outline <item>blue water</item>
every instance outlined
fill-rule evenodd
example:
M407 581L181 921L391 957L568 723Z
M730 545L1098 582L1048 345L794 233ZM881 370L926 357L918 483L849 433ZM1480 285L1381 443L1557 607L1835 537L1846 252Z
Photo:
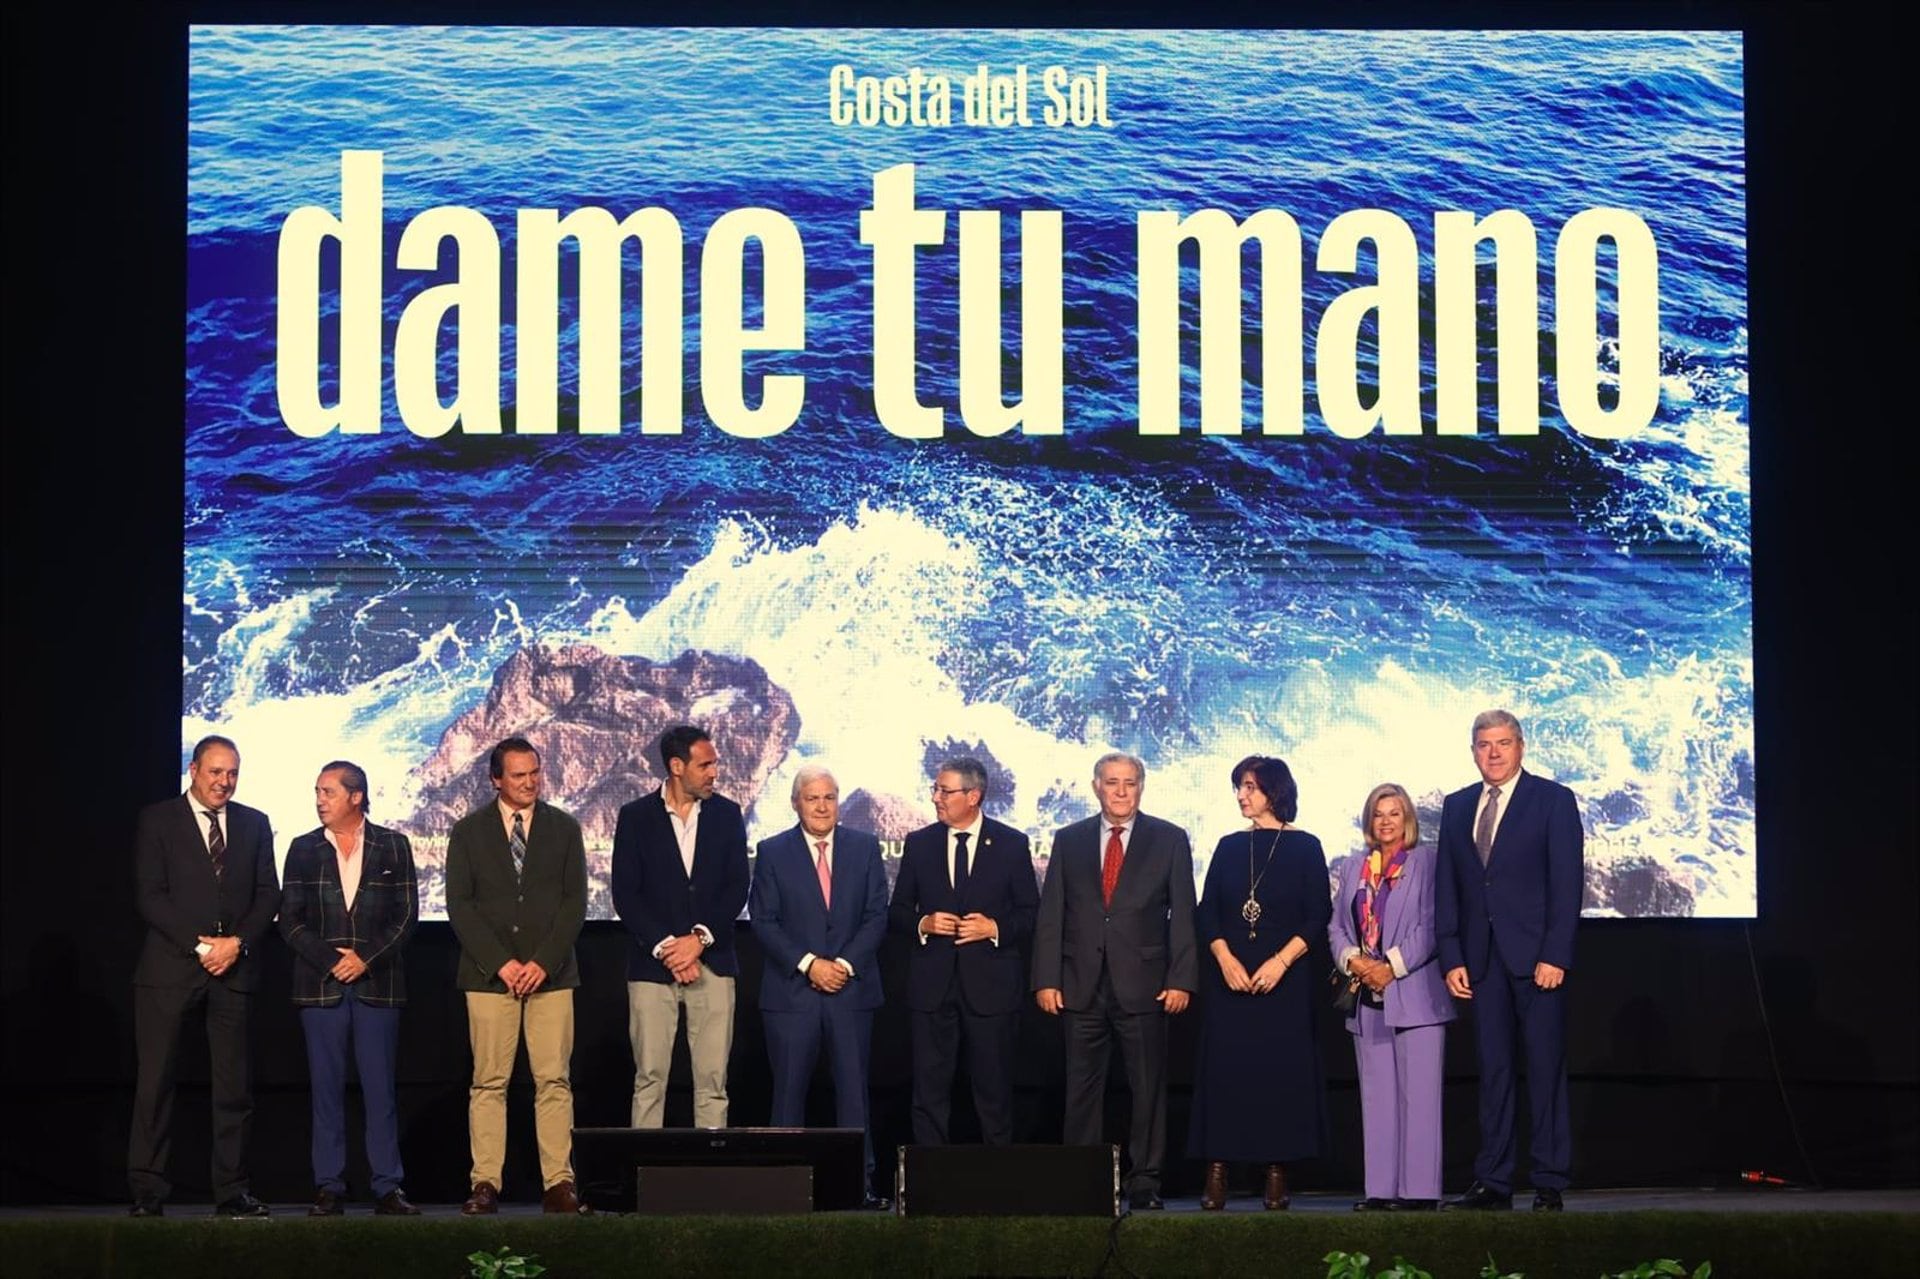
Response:
M193 33L190 88L186 734L218 722L242 738L250 791L287 835L312 824L306 796L316 764L343 752L371 768L378 814L405 822L408 774L521 644L583 641L664 660L689 646L754 657L796 699L802 741L749 813L756 835L788 825L785 782L803 758L827 758L848 788L921 796L926 740L980 742L1013 774L1007 818L1038 831L1091 809L1084 776L1100 748L1137 750L1151 766L1147 807L1189 825L1201 850L1236 823L1225 772L1250 750L1285 754L1302 782L1301 822L1336 852L1354 844L1354 813L1372 782L1399 779L1424 801L1472 779L1466 725L1484 705L1508 705L1527 722L1530 764L1581 795L1592 860L1649 857L1690 888L1700 914L1751 914L1754 848L1742 93L1738 36L1721 33L910 33L216 28ZM1319 232L1339 213L1372 206L1399 214L1430 254L1434 210L1519 208L1540 234L1542 326L1552 325L1552 236L1573 213L1605 204L1640 214L1660 247L1662 396L1653 424L1628 442L1588 441L1557 418L1548 358L1539 437L1337 439L1309 412L1306 436L1142 440L1136 433L1135 213L1148 209L1288 210L1303 230L1307 326L1351 281L1312 270ZM394 411L389 362L384 433L300 440L281 423L275 396L275 254L281 221L302 204L338 210L341 150L385 152L387 328L431 277L391 265L406 219L440 204L480 209L507 247L502 400L513 404L511 234L517 208L672 209L687 241L686 434L641 436L633 365L621 435L544 437L412 437ZM918 260L918 398L948 408L944 441L901 442L878 425L872 401L871 253L857 231L877 171L913 161L921 207L1002 211L1009 326L1019 315L1013 247L1021 208L1064 214L1067 432L1060 439L972 438L957 421L956 217ZM732 440L703 419L698 383L699 241L721 213L756 204L785 212L806 244L807 348L748 363L808 379L801 420L773 441ZM842 60L864 73L969 72L979 63L1109 67L1114 130L834 128L827 123L827 71ZM570 386L574 307L562 310L562 394Z

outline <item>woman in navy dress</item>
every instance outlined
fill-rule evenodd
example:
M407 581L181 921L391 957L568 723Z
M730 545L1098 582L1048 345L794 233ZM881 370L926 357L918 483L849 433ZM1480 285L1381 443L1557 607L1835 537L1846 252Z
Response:
M1326 1129L1324 1093L1314 1025L1315 998L1323 985L1300 966L1312 938L1325 936L1332 910L1327 865L1317 837L1291 827L1297 812L1297 787L1284 761L1254 755L1237 764L1231 773L1240 810L1252 828L1223 838L1214 851L1196 914L1196 935L1215 960L1202 966L1201 1041L1189 1135L1189 1155L1208 1161L1202 1208L1216 1210L1225 1207L1229 1162L1265 1166L1264 1207L1283 1210L1290 1203L1284 1165L1322 1153Z

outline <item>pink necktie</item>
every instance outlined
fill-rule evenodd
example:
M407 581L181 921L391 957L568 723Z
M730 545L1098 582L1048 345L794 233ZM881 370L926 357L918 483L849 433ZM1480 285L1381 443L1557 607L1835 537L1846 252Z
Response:
M831 873L827 858L827 841L816 841L817 854L816 869L824 904L830 908L831 902Z

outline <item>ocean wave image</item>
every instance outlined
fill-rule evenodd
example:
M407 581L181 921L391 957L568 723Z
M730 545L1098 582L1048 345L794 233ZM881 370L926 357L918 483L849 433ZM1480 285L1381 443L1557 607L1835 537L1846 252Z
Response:
M709 727L754 840L790 826L789 784L809 761L835 770L850 821L893 840L934 819L926 788L941 757L975 753L990 765L989 812L1035 837L1093 812L1092 761L1112 748L1146 760L1145 808L1188 829L1199 859L1239 823L1227 775L1250 752L1283 756L1300 782L1300 822L1336 857L1359 847L1358 807L1377 781L1405 784L1433 831L1443 794L1473 781L1471 717L1501 705L1525 723L1528 767L1574 789L1586 829L1588 915L1752 916L1756 907L1744 161L1741 43L1737 33L731 31L253 26L195 28L190 41L183 742L219 730L242 745L246 799L272 815L280 847L315 824L310 795L320 763L344 756L369 770L373 816L414 836L429 916L443 913L436 860L452 819L489 796L485 748L514 732L543 747L548 798L582 817L601 918L614 811L659 782L653 739L682 719ZM1283 212L1297 229L1240 245L1174 248L1175 317L1153 311L1146 214ZM1524 214L1535 255L1514 268L1483 243L1464 322L1439 265L1438 214ZM1579 327L1572 222L1588 210L1649 232L1658 270L1641 270L1625 236L1595 249L1597 327ZM583 209L646 233L609 257L564 237L541 258L542 225ZM1142 427L1172 332L1177 435ZM1479 354L1464 392L1478 432L1442 426L1458 344ZM1351 270L1321 260L1337 220L1377 210ZM876 209L910 164L914 211ZM1645 335L1627 320L1641 288L1658 290ZM1238 433L1208 418L1228 391L1240 395ZM1383 419L1352 439L1333 404ZM1056 360L1060 429L1041 431ZM951 88L951 121L937 124L933 77ZM1339 325L1351 328L1354 371L1340 376ZM1497 429L1532 405L1537 434ZM1057 302L1046 287L1057 225Z

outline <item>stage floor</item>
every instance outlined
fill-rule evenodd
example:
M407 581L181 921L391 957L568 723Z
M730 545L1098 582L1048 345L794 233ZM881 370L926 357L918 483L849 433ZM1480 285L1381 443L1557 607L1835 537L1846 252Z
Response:
M1697 1212L1714 1213L1875 1212L1920 1213L1920 1188L1822 1191L1789 1187L1723 1189L1648 1188L1571 1191L1564 1196L1567 1213ZM0 1206L0 1221L126 1217L126 1205ZM1297 1214L1351 1214L1354 1195L1310 1193L1294 1195L1290 1211ZM184 1202L169 1204L167 1220L205 1219L211 1206ZM499 1217L509 1219L541 1218L538 1203L502 1203ZM1236 1196L1223 1211L1227 1214L1265 1214L1258 1197ZM303 1203L273 1203L273 1221L308 1220ZM1166 1200L1166 1215L1201 1214L1198 1198L1173 1198ZM419 1204L425 1217L458 1218L460 1204ZM349 1203L349 1216L372 1216L370 1203ZM1516 1198L1516 1213L1526 1213L1528 1197L1523 1190ZM864 1217L882 1215L862 1212L830 1215Z

